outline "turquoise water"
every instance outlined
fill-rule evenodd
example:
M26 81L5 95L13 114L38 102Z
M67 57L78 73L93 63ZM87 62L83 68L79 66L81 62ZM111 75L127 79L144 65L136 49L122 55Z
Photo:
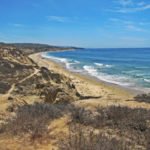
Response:
M63 63L66 67L68 69L72 71L77 72L84 74L87 74L101 80L119 85L136 89L139 89L143 91L150 91L150 48L144 48L132 49L134 48L123 49L119 48L121 49L80 49L71 51L55 52L49 52L42 55L45 57L50 58L56 61L57 62Z

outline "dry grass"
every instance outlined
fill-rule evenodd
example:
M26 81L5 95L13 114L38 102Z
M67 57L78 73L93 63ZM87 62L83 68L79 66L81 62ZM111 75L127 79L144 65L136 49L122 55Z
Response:
M113 146L121 146L122 147L118 149L126 149L122 144L120 145L120 143L124 142L128 148L127 149L136 149L135 147L138 146L143 148L148 149L150 148L150 110L148 110L140 108L133 109L126 107L115 106L111 106L107 108L102 108L98 107L95 113L81 108L74 108L71 115L72 117L72 125L75 124L81 125L83 130L86 128L100 131L101 129L105 134L107 129L111 129L112 132L108 134L111 136L115 134L119 139L118 143L117 140L115 141L117 145L113 144L114 140L113 141L109 138L104 137L104 139L107 139L105 143L103 144L109 146L109 144L106 144L107 142L113 145L112 149L117 149ZM101 139L97 144L101 143L101 140L103 140L103 136L100 134L98 137L96 134L95 138L98 138L97 141L99 140L99 136L101 137ZM86 144L90 143L91 146L93 144L92 140L88 140ZM74 138L76 139L77 134L71 134L75 137L71 138L74 140ZM89 138L90 134L86 134L86 138ZM97 148L95 147L90 150L94 150ZM69 144L72 141L67 141L69 142L66 144ZM82 137L81 136L78 140L82 139ZM106 149L110 149L112 148L107 147ZM124 139L122 142L122 137L124 137ZM85 150L89 150L87 149L85 148ZM117 133L114 132L116 131Z
M36 139L48 136L48 126L52 120L53 120L62 116L64 107L63 105L52 105L40 103L36 103L32 105L25 105L18 108L16 112L16 116L6 121L7 123L1 127L1 133L3 133L7 134L11 136L20 136L29 135L31 139Z
M1 127L0 133L3 134L13 136L26 137L27 134L30 140L34 140L42 141L42 139L47 139L47 141L55 137L50 137L50 132L48 128L50 124L54 119L58 119L65 115L70 115L70 121L66 124L69 128L69 132L68 136L64 136L64 141L57 141L59 146L59 150L117 150L150 149L150 110L140 108L132 109L127 107L115 106L111 106L107 108L103 108L99 107L94 111L83 109L70 104L54 104L36 103L32 105L26 105L19 107L16 111L16 116L11 119L8 119L6 124Z
M65 139L59 143L59 149L62 150L127 150L130 144L128 141L128 143L123 141L124 140L117 140L117 139L101 133L100 132L96 133L91 129L86 129L84 128L80 125L74 124L76 125L72 125L69 130L69 135L67 139Z
M116 128L124 130L128 129L137 130L143 132L147 130L148 129L148 125L147 122L150 121L150 110L148 110L140 108L130 109L132 108L117 106L111 106L107 108L104 108L98 107L96 111L96 113L82 108L78 108L74 107L74 109L71 114L73 119L73 122L79 123L88 126L92 126L96 128L101 128L107 126L112 128Z

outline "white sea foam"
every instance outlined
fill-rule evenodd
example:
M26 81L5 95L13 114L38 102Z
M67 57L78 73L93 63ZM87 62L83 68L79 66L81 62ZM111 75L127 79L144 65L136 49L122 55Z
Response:
M121 85L124 86L133 86L134 85L130 80L129 78L121 76L116 75L112 75L104 74L100 73L98 77L98 79L108 82L115 84Z
M93 63L96 65L100 67L103 67L105 65L101 63Z
M75 60L65 58L61 58L52 56L50 56L46 53L43 53L42 55L43 57L51 59L59 63L61 63L65 65L67 69L71 70L72 71L81 73L85 73L97 78L98 79L107 82L111 83L116 84L127 87L136 88L136 82L137 82L135 78L130 77L127 75L131 74L135 75L136 74L141 75L139 71L137 70L135 70L123 71L124 75L122 73L121 77L120 75L110 75L106 73L100 72L100 68L109 68L107 69L114 67L113 65L99 63L95 63L92 65L86 65L82 66L82 62ZM150 83L150 79L146 79L145 77L144 81L148 83Z
M101 68L110 68L114 66L112 65L99 63L94 63L95 65Z
M74 65L77 64L81 63L78 61L65 58L63 58L52 56L47 55L47 53L43 53L42 56L42 57L46 58L51 59L59 63L60 63L64 64L66 68L72 70L73 72L73 70L77 71L78 72L83 72L81 70L76 68L74 69Z
M76 61L75 59L74 63L79 64L80 62L81 61Z
M95 67L91 66L85 66L87 65L83 66L83 68L88 74L93 76L103 81L108 82L115 84L121 85L124 86L131 86L135 85L130 81L130 79L126 77L123 77L115 75L109 75L104 73L98 72L98 71Z
M69 59L56 57L47 55L47 53L43 53L42 56L42 57L51 59L57 62L65 64L65 65L69 70L70 64L69 60L70 61Z
M85 65L84 67L83 65L83 69L91 75L96 76L98 75L98 73L97 69L92 66L89 66Z
M145 82L150 83L150 79L144 79Z

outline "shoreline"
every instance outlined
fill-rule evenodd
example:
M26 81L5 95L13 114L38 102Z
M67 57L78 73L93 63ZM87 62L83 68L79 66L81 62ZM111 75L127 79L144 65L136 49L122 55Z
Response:
M105 107L113 105L126 106L133 108L141 107L145 108L149 108L150 106L146 103L141 103L134 100L134 97L138 94L140 94L134 91L121 87L118 85L110 84L99 80L99 81L91 77L76 73L72 72L68 70L61 64L57 63L51 59L45 58L42 57L42 53L36 53L29 56L35 63L37 63L39 67L45 67L52 71L61 75L63 75L71 80L71 81L75 86L77 90L81 95L86 96L90 96L97 97L101 96L101 98L97 99L88 99L76 101L75 104L80 105L78 106L83 106L91 108L99 106L101 106Z
M59 50L59 49L54 51L50 51L40 52L28 55L31 56L29 55L40 54L42 57L42 54L49 53L49 52L53 53L60 52L71 51L75 51L79 49L79 48L76 49L74 48L70 49L65 49L67 50L63 49L65 50Z
M84 74L69 70L65 65L66 64L60 63L62 62L57 62L54 60L50 58L45 58L47 57L43 56L43 53L47 53L48 52L42 52L42 53L38 53L30 55L30 57L31 59L33 55L34 56L46 61L48 65L47 64L47 68L55 72L59 73L58 69L59 71L59 69L63 71L63 73L61 71L61 74L64 74L66 75L66 73L69 74L68 73L74 76L76 76L82 79L88 80L88 81L92 82L97 85L102 85L108 88L110 87L113 88L118 88L120 90L128 93L135 96L136 95L141 93L139 92L143 93L142 92L137 90L131 89L127 87L124 87L120 85L114 83L108 82L98 79L95 77L88 75ZM52 64L57 67L56 68L56 69L52 68L54 67L50 68L49 65L53 65ZM60 52L59 49L58 52ZM68 50L63 50L66 51ZM66 76L68 77L68 75Z
M58 62L54 60L52 59L54 58L47 57L45 54L49 52L41 52L43 53L38 53L42 58L43 59L47 59L48 61L52 61L52 62L57 64L63 68L65 72L66 71L70 71L69 72L77 75L81 74L80 75L86 78L89 78L90 80L94 80L94 81L102 83L110 86L114 86L122 89L127 91L128 92L129 92L135 95L139 94L148 93L145 91L143 91L139 89L134 89L130 87L126 87L118 84L116 84L112 82L107 81L99 79L98 78L93 76L89 74L87 74L80 72L76 72L72 70L67 68L65 64L65 63ZM69 50L70 51L74 50L76 49L71 49L73 50ZM59 50L55 52L60 52ZM64 51L68 51L68 50L64 50Z

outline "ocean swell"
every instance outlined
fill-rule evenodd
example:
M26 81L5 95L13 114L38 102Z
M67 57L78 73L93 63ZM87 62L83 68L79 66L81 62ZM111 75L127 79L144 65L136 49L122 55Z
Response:
M112 68L114 66L112 65L105 64L99 63L94 63L97 67L104 68Z
M42 56L42 57L46 58L51 59L59 63L63 63L61 64L65 65L66 68L73 71L76 70L78 72L82 71L79 69L78 70L76 66L75 68L76 64L80 64L80 62L79 61L70 59L57 57L53 56L51 56L47 53L43 53Z
M87 50L83 50L59 52L55 53L56 52L43 53L43 57L49 58L57 62L62 64L68 69L74 72L78 72L83 74L92 76L103 81L104 81L116 84L127 87L130 87L134 89L139 89L145 91L143 90L148 89L150 92L150 70L149 72L150 66L150 54L150 50L145 49L141 49L137 51L136 49L126 49L126 51L123 50L125 49L114 50L116 49L85 49ZM135 60L137 61L132 61Z
M97 79L101 79L100 80L116 84L126 86L131 86L135 85L130 81L129 83L129 78L115 75L109 75L105 73L99 72L95 67L91 66L84 65L86 66L83 66L84 71L88 73L90 75L97 78Z

